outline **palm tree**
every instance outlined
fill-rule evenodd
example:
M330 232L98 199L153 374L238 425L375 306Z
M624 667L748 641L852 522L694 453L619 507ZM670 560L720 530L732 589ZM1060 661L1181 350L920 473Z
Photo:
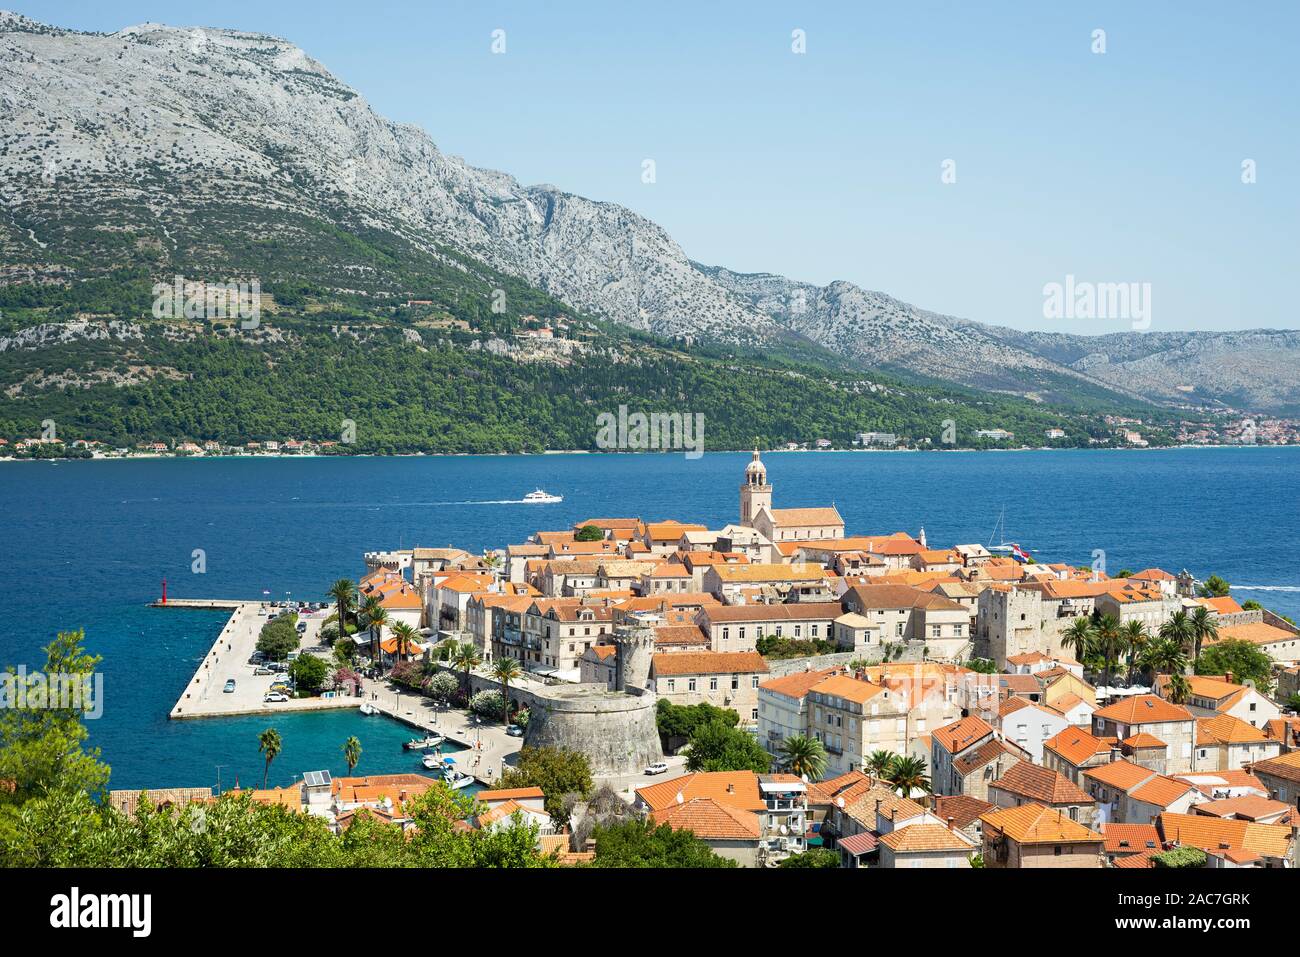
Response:
M1158 637L1148 643L1142 654L1140 664L1156 673L1173 673L1182 672L1187 667L1187 660L1179 643L1171 638Z
M388 613L379 603L377 599L368 598L364 610L371 636L372 651L376 662L382 667L382 649L381 645L383 628L388 622Z
M1191 620L1185 610L1179 610L1159 627L1159 637L1174 641L1185 655L1194 641L1194 632Z
M263 789L266 789L269 775L269 769L272 762L282 749L282 740L278 731L273 728L268 728L259 735L259 752L265 754L265 763Z
M467 696L470 691L470 675L473 669L481 663L482 659L476 647L471 642L464 642L453 649L449 661L454 667L463 669L464 675L464 689Z
M869 755L863 769L867 771L874 777L884 781L898 756L893 752L886 750L876 750Z
M1125 626L1121 634L1128 665L1128 683L1132 685L1134 666L1136 661L1148 643L1150 636L1142 622L1135 620L1130 620Z
M1123 641L1119 619L1114 614L1106 614L1101 617L1096 624L1096 649L1102 656L1104 660L1104 682L1108 687L1111 682L1112 666L1111 661L1117 659L1122 648Z
M354 606L356 594L356 587L350 579L343 578L335 581L327 593L335 601L337 609L339 634L341 638L347 635L346 622L348 613Z
M509 691L510 682L520 677L524 671L519 661L512 657L501 657L494 662L491 671L491 676L501 683L503 699L503 723L508 724L510 712Z
M821 741L802 735L791 735L782 742L780 748L783 767L789 772L811 781L819 780L825 771L827 758L825 749Z
M914 791L920 790L930 794L932 786L930 778L926 773L926 763L924 759L912 756L898 756L886 774L885 779L894 790L904 797L909 797Z
M361 743L356 736L350 736L343 744L342 749L348 769L349 775L351 775L359 761L362 751Z
M1169 701L1175 704L1184 704L1191 692L1190 683L1184 674L1178 672L1170 675L1166 690Z
M415 628L405 622L399 622L392 625L391 629L396 640L396 654L399 659L409 653L416 634Z
M1063 649L1072 651L1078 661L1083 662L1092 653L1096 635L1092 622L1087 616L1081 616L1073 620L1062 636L1061 643Z
M1193 666L1199 660L1204 642L1218 640L1218 628L1208 609L1204 606L1198 606L1190 617L1190 626L1194 643Z

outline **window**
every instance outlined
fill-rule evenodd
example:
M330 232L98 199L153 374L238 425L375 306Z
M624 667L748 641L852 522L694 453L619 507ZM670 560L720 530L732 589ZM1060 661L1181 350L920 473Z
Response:
M742 642L745 638L745 629L743 626L738 629L738 637Z
M691 677L688 681L688 691L692 692L696 691L696 679Z
M753 708L751 714L751 720L758 720L759 714L758 708Z
M667 681L667 690L671 692L675 690L675 679L669 678Z
M722 639L725 641L729 639L729 630L727 627L723 627L722 632Z
M1062 847L1058 845L1054 847L1054 856L1061 856L1062 852Z
M941 637L942 631L942 625L936 624L932 626L931 633L932 637L936 638Z
M752 688L756 689L759 687L760 681L759 677L756 675L752 677Z
M898 622L896 625L896 632L895 630L896 637L901 637L903 634L903 630L904 626L902 622Z
M797 638L801 637L802 626L797 624L794 627L794 637Z
M740 683L739 675L733 675L731 678L731 690L739 690L739 681Z
M819 636L819 626L816 624L811 624L811 636L815 638ZM1253 704L1252 709L1253 711Z
M718 690L718 680L716 676L714 676L709 678L709 690L714 691Z

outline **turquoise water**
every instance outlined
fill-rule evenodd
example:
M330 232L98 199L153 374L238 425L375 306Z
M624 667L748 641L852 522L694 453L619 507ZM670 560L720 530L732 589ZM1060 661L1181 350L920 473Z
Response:
M736 518L738 486L748 455L721 452L690 461L679 455L158 460L0 464L0 575L9 586L7 607L0 619L0 664L41 665L40 649L58 630L85 628L89 648L103 656L105 712L90 728L113 771L112 787L215 785L219 764L223 786L260 784L263 770L256 735L271 723L281 732L285 749L272 766L270 782L281 785L314 768L344 774L341 743L355 733L365 749L358 772L420 771L418 759L399 747L415 731L392 720L347 712L172 722L165 715L225 621L223 614L147 608L166 576L171 597L259 597L265 588L278 597L321 599L333 579L363 572L362 552L376 548L456 545L474 550L523 540L534 531L599 516L675 517L719 526ZM1004 507L1007 538L1025 544L1043 560L1090 564L1094 549L1105 550L1109 568L1187 567L1200 577L1217 572L1235 584L1238 600L1254 597L1283 614L1300 615L1300 580L1293 557L1300 546L1300 447L1121 452L819 453L765 455L777 507L835 503L854 534L925 529L931 545L987 541ZM499 504L539 487L564 495L563 503L543 506ZM192 573L195 548L205 551L206 572Z

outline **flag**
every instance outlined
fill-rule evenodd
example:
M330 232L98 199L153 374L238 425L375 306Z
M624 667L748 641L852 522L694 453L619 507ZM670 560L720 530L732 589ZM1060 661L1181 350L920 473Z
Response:
M1014 559L1022 563L1029 563L1033 560L1027 551L1017 544L1012 543L1012 555Z

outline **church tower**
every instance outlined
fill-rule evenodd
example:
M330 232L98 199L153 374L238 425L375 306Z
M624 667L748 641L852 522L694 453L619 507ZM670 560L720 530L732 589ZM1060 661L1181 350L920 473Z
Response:
M746 466L744 482L740 485L740 525L752 527L757 514L760 509L770 510L772 506L772 488L767 482L766 470L760 458L760 453L755 449L753 453L752 461Z

